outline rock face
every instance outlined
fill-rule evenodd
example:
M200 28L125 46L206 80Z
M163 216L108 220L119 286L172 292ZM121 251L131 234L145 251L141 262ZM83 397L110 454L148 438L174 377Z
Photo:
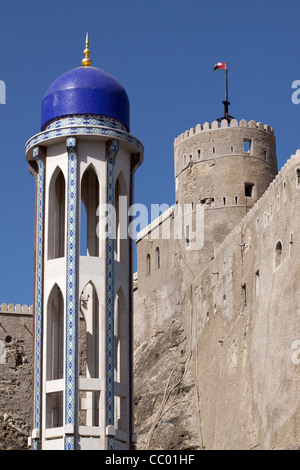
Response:
M8 413L4 413L4 415L0 415L0 450L27 450L28 438L30 434L30 426L26 422L19 418L14 416L10 416Z
M197 400L197 395L193 377L191 373L191 351L187 349L186 335L183 326L178 320L174 318L169 329L157 331L151 339L142 343L135 352L135 368L134 372L135 382L135 425L138 435L137 449L199 449L197 414L194 413Z
M30 434L31 422L32 398L32 370L33 366L32 357L32 333L33 329L32 314L32 309L9 306L2 304L0 310L0 450L23 450L27 449L27 439Z

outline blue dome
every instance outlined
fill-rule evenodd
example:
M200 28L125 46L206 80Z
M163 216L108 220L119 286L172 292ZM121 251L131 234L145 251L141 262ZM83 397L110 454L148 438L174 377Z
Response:
M129 132L129 102L127 94L125 90L116 79L109 74L95 67L78 67L63 74L54 81L45 94L42 101L41 122L41 130L44 130L48 122L56 118L70 115L83 114L87 114L102 115L116 119L125 125Z

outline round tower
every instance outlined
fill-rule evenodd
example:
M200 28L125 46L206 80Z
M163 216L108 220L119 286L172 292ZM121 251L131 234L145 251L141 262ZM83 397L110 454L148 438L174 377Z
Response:
M189 257L191 263L198 273L213 257L214 250L246 214L247 212L263 194L277 173L277 165L275 136L272 128L259 122L242 120L238 123L235 118L230 123L225 119L220 124L216 120L211 124L198 125L176 138L174 143L176 204L180 207L190 204L193 210L202 205L204 209L204 244L197 254L193 252ZM186 236L185 243L189 244Z
M132 339L132 244L126 232L128 209L133 201L133 183L135 170L143 160L143 147L140 141L129 133L129 101L125 90L110 74L91 66L87 37L82 66L67 72L54 81L43 97L41 131L26 143L26 158L36 181L35 262L34 277L35 348L34 357L34 401L32 443L32 449L129 449L134 447L133 416ZM101 230L104 218L106 231Z

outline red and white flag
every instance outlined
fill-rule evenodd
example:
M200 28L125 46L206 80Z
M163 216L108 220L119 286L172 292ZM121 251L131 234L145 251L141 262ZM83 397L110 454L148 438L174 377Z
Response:
M215 64L213 71L220 70L227 70L227 63L225 62L217 62L219 63Z

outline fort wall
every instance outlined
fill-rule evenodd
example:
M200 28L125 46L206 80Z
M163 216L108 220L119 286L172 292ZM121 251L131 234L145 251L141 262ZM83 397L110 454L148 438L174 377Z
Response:
M33 307L26 305L25 306L1 303L0 308L0 433L1 449L26 449L27 445L27 438L30 433L31 424L32 396L32 379L33 359L32 355L33 347Z
M202 420L203 441L206 448L287 448L300 441L299 417L300 405L297 390L299 382L299 365L293 358L295 342L300 338L300 324L299 320L300 302L298 292L300 265L297 254L300 248L298 211L300 206L300 187L299 182L300 150L285 165L264 195L242 221L215 251L215 258L193 284L195 312L195 329L194 344L196 349L197 383Z
M213 259L190 283L183 275L183 281L179 287L181 302L172 304L173 316L160 322L158 317L166 318L163 309L156 303L156 324L160 326L152 337L145 337L136 352L138 365L140 350L145 356L153 354L159 337L161 344L170 344L170 333L176 327L178 342L176 355L172 347L160 349L160 358L156 358L156 365L165 369L159 372L161 384L171 379L173 373L171 363L180 363L183 371L181 377L161 412L153 404L151 412L155 419L144 416L144 430L140 437L141 447L150 439L154 445L167 442L167 421L172 435L172 441L178 448L181 444L179 435L189 434L189 440L195 448L218 449L256 449L289 448L300 444L300 402L298 398L299 374L299 362L296 348L300 337L300 324L299 319L300 303L298 289L300 278L300 261L298 256L300 245L300 223L297 215L300 203L300 150L287 162L264 194L230 233L214 250ZM161 403L161 393L165 391L161 385L156 388L154 400ZM180 423L177 435L170 422ZM141 392L142 384L137 378L137 395ZM143 395L138 405L142 410ZM137 323L141 312L136 312ZM143 300L150 305L150 298Z

